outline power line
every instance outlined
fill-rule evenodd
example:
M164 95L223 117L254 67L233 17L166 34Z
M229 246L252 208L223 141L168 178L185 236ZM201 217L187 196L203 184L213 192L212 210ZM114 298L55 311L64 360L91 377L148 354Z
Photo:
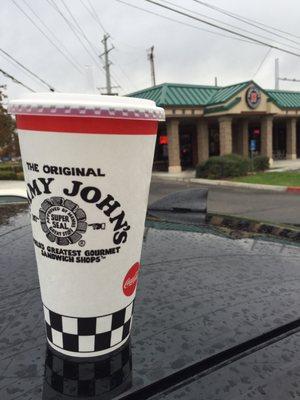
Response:
M32 92L36 92L28 86L23 83L8 73L2 69L0 67L0 73L1 73L7 78L11 79L13 82L22 86L28 90Z
M0 54L2 58L6 61L10 63L15 67L17 67L13 61L2 53ZM23 72L25 75L31 79L32 79L32 77L29 73L24 70Z
M54 87L41 78L36 74L29 69L5 51L4 50L0 48L0 52L4 54L11 60L28 73L43 84L43 85L47 86L50 91L55 91Z
M85 7L88 12L92 18L93 18L100 28L104 33L108 33L107 32L104 27L96 11L89 0L88 1L88 5L89 3L90 9L83 0L80 0L81 3L83 7Z
M92 4L90 0L87 0L89 5L97 19L99 23L99 24L102 28L105 33L107 33L98 15L98 14Z
M279 67L279 60L277 57L275 60L275 90L279 90L279 82L282 81L294 82L295 84L296 82L299 83L300 81L300 79L293 78L281 77L280 78Z
M205 18L222 24L230 27L231 28L237 29L240 31L251 34L264 39L274 41L274 38L273 38L256 33L232 24L226 22L216 18L210 17L206 15L182 6L178 6L178 5L167 0L163 0L163 2L184 10L201 16ZM291 45L277 40L276 38L275 41L279 44L289 47L293 49L300 50L300 48ZM270 31L266 31L272 34L293 42L300 46L300 43L296 41L291 40L281 35L278 35ZM244 23L255 26L254 25L254 24L247 23L243 21ZM196 1L198 0L193 0ZM202 1L201 4L203 3Z
M76 70L80 72L80 71L76 65L77 64L74 64L72 60L70 60L67 56L52 40L35 22L22 8L15 0L11 0L14 4L21 12L40 32L56 49L64 58L76 68Z
M89 7L81 0L80 1L81 3L88 12L89 14L105 34L108 34L107 30L104 27L99 17L97 12L89 0L88 1ZM64 0L61 0L67 10L73 19L73 20L76 24L78 28L84 36L87 41L91 44L91 43L86 36L78 23L71 14L70 10L65 3ZM110 70L110 74L113 79L120 88L122 87L119 82L115 75L116 74L111 71ZM121 71L127 78L129 80L124 71L117 65L117 66ZM98 58L97 51L96 53L96 54ZM95 51L94 48L93 51Z
M54 1L55 0L47 0L48 4L53 8L55 9L58 14L62 17L68 26L74 34L93 61L94 62L95 62L97 66L98 62L98 61L90 51L82 40L78 33L74 28L72 23L68 20L64 14L58 6Z
M94 47L93 45L87 37L85 33L76 19L69 8L64 0L61 0L62 3L73 21L73 22L77 28L80 34L81 34L88 44L93 52L97 55L97 51Z
M78 72L79 72L83 75L82 69L81 71L80 68L82 67L78 66L78 63L72 55L67 48L63 43L55 34L46 24L42 19L31 6L27 1L28 0L23 0L23 1L32 13L47 31L57 42L60 46L60 47L64 49L65 53L67 53L68 57L73 61L74 65L75 63L78 67Z
M238 14L228 11L224 9L207 3L203 1L197 0L192 0L206 7L210 8L228 16L235 19L253 26L257 28L267 32L295 43L299 44L299 42L294 41L276 33L264 28L262 28L262 26L282 33L300 39L300 36L295 35L290 33L260 22L254 20L249 18L244 17Z
M121 72L125 77L131 86L135 87L136 90L137 88L136 84L131 80L131 79L125 71L121 66L120 64L117 64L115 65L119 68ZM118 50L116 47L115 50Z
M234 36L230 36L222 34L221 33L202 28L199 27L176 19L171 17L166 16L144 8L134 5L123 0L114 0L117 2L126 5L130 7L159 17L179 24L196 29L200 31L209 33L214 35L223 37L224 38L232 39L251 44L253 44L253 41L242 39Z
M64 6L70 15L74 22L69 21L57 4L56 4L54 0L47 0L47 1L59 14L64 20L67 24L76 37L80 42L89 55L93 60L99 70L103 73L102 69L99 67L98 62L98 57L97 52L94 48L92 44L87 37L80 26L80 24L76 20L72 14L70 10L64 1L65 0L61 0ZM82 36L84 39L89 45L92 51L92 52L88 49L84 42L82 41L80 36ZM114 76L115 75L111 74L115 82L120 86L117 80Z
M214 27L220 30L222 30L251 41L255 43L275 49L295 56L300 57L300 54L280 47L275 45L270 44L249 36L243 34L227 28L223 27L211 22L202 19L181 11L168 6L157 2L152 0L144 0L147 2L158 6L176 13L180 14L184 16L198 21L203 23Z
M272 50L273 49L269 48L261 61L258 66L254 74L253 73L253 78L257 75L267 58Z

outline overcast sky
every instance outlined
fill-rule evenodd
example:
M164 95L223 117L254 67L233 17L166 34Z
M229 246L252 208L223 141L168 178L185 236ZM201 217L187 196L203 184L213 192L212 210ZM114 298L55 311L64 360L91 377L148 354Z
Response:
M252 79L265 88L274 88L274 60L277 56L280 60L280 75L300 79L300 57L289 55L272 49L255 77L254 74L267 53L269 48L216 35L155 16L119 3L115 0L1 0L0 48L8 53L59 91L78 92L87 90L86 64L92 66L96 87L105 86L105 77L101 62L97 57L103 50L102 38L103 34L100 23L111 36L115 49L111 51L113 82L122 85L117 90L121 95L151 86L150 68L145 49L155 45L155 63L157 83L169 82L201 84L213 84L216 75L220 86ZM196 12L215 18L247 30L252 34L257 33L268 38L261 40L281 46L300 54L300 0L287 0L283 2L272 0L206 0L208 3L277 28L297 36L288 36L293 42L272 35L236 21L191 0L169 0L172 2L189 9L197 16ZM193 20L183 17L141 0L123 0L140 7L187 23L202 29L218 32L227 36L231 35ZM0 53L0 68L9 73L36 91L45 91L47 88L25 73ZM70 21L71 17L63 3L67 5L82 30L78 35L89 51L85 49L54 6ZM26 90L0 74L0 84L7 84L7 93L10 98L16 97ZM16 4L32 19L71 60L70 62L54 47L22 12ZM292 90L300 90L300 83L281 82L281 88ZM97 12L100 22L96 20L95 16L90 7L90 3ZM82 31L88 39L90 43L85 42ZM35 16L28 6L34 10ZM276 31L281 35L287 35Z

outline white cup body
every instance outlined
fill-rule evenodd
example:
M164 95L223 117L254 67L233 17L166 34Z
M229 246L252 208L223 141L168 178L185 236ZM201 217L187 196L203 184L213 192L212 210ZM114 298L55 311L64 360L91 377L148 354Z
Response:
M30 207L33 236L42 298L44 309L48 342L57 351L67 356L92 357L108 354L123 345L130 335L133 306L136 290L144 227L156 136L156 128L152 128L152 133L145 134L136 130L131 134L113 133L101 128L98 133L80 132L65 132L61 129L51 131L51 116L47 116L47 130L28 129L26 125L17 122L23 166ZM81 117L76 117L79 124Z

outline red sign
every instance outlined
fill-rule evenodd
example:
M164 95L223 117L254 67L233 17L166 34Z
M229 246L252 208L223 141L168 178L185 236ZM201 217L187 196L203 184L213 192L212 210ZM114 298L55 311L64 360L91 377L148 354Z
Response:
M252 103L256 103L258 98L258 96L256 92L251 92L250 96L250 100Z
M160 136L159 139L159 144L162 145L168 144L168 137L166 136Z
M131 296L134 292L136 288L137 284L138 272L140 267L140 263L138 262L136 262L129 270L126 275L123 281L123 292L125 296Z
M246 94L246 101L248 105L251 109L255 109L260 103L261 99L261 95L260 91L257 87L253 86L250 86L247 91Z

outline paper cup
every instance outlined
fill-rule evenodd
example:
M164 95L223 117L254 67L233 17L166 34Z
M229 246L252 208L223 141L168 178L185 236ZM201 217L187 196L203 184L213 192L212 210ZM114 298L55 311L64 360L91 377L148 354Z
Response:
M45 317L48 342L55 350L67 356L84 357L94 357L110 353L123 345L129 337L132 321L132 315L138 275L144 225L158 122L164 119L164 111L151 101L124 97L50 93L30 95L10 102L9 112L16 115L16 120L28 197L31 208L32 229Z

